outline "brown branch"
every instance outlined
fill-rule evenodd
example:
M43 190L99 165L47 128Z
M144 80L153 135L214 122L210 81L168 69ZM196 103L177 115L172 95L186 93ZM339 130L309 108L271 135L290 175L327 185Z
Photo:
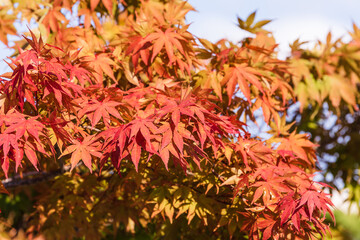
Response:
M31 172L26 175L26 177L20 177L20 175L14 176L14 177L3 180L2 183L6 189L20 187L18 186L30 185L49 180L61 174L61 170L54 172Z
M53 172L39 172L35 171L29 172L22 174L22 177L19 173L11 178L6 179L1 181L3 182L2 183L6 189L19 187L20 186L30 185L45 181L51 180L52 179L66 171L67 171L71 170L69 166L64 166L64 168L58 170Z

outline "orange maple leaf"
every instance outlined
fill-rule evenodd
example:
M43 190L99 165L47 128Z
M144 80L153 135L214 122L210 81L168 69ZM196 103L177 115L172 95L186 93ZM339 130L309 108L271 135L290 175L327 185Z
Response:
M85 165L89 168L90 172L92 172L91 163L91 159L92 159L91 155L100 158L102 157L102 153L100 152L99 145L96 138L95 138L91 135L85 137L82 141L73 139L75 140L72 141L73 144L67 147L60 157L61 157L68 154L72 154L71 157L70 161L71 165L71 171L77 165L80 160L82 160Z
M235 66L230 68L223 79L221 83L223 85L227 84L226 88L229 98L229 104L235 91L237 85L249 103L251 102L250 91L249 83L253 85L261 91L263 92L263 88L261 82L260 83L258 76L261 74L257 72L252 68L245 64L236 64Z

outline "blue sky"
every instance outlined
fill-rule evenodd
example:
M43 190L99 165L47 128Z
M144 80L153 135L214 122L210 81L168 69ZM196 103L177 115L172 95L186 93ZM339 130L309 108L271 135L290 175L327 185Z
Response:
M200 37L215 41L223 38L227 38L233 41L241 40L246 34L236 26L236 16L240 16L244 20L252 11L257 10L257 15L255 20L273 19L273 22L268 25L267 29L273 31L275 38L280 44L280 50L283 57L288 51L288 44L298 38L303 41L314 41L318 39L325 40L328 31L332 31L334 36L338 37L346 35L347 32L352 29L352 22L360 24L360 0L304 0L298 1L292 0L221 0L189 0L189 3L194 6L198 12L192 12L187 15L187 21L192 24L189 29L192 33Z

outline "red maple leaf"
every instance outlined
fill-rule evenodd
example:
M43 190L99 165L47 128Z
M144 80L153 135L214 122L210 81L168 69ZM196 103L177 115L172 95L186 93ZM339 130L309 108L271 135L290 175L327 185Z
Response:
M245 64L236 64L235 67L232 67L227 71L225 76L222 81L222 85L226 85L227 93L229 97L230 101L229 102L231 101L237 85L245 97L248 102L251 103L250 89L249 84L255 85L254 86L263 93L263 88L261 83L259 80L260 73L257 72L252 68Z
M110 98L108 97L101 101L94 99L93 99L85 103L81 103L82 107L78 112L78 116L81 118L82 116L86 114L90 120L93 127L99 122L101 118L102 118L105 125L109 127L110 121L110 115L111 115L121 120L123 120L119 112L116 108L117 106L121 105L121 103L114 101L110 100Z
M100 145L98 141L97 143L97 138L91 135L87 135L82 141L80 140L73 140L71 145L68 146L65 150L60 157L71 153L71 157L70 161L71 165L71 171L77 165L80 160L82 160L85 165L89 168L90 172L92 172L91 161L92 158L91 155L100 158L103 156L101 152Z

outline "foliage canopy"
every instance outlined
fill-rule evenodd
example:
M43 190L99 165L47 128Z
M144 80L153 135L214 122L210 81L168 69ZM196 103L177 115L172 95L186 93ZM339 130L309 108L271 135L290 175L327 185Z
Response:
M339 40L332 44L330 36L319 52L302 50L299 42L294 42L292 57L285 61L276 57L276 43L270 32L262 29L269 21L254 22L255 14L250 15L245 21L238 19L240 27L251 32L253 36L236 43L223 39L215 43L195 37L188 30L184 16L193 9L186 1L126 0L119 1L107 0L75 1L71 0L41 1L15 1L5 1L0 10L0 40L7 45L7 34L17 35L14 22L20 20L35 20L37 27L16 43L16 52L9 62L12 72L2 75L0 87L0 155L3 183L2 192L10 191L14 205L18 199L29 203L22 215L3 225L9 233L30 238L41 236L53 239L69 239L76 238L97 239L121 236L128 234L145 235L152 238L217 239L227 237L257 239L318 239L330 229L323 221L332 204L319 183L312 181L316 163L315 140L317 128L312 127L322 118L324 103L341 116L347 116L341 111L358 112L359 93L354 86L359 83L359 76L357 55L359 30L354 26L353 41L347 45ZM272 127L270 139L251 137L245 120L255 121L258 111L262 114L264 121ZM286 110L298 101L302 104L297 114L288 114ZM301 121L288 123L289 118L300 115ZM311 136L298 130L311 131ZM4 215L12 209L2 209Z

